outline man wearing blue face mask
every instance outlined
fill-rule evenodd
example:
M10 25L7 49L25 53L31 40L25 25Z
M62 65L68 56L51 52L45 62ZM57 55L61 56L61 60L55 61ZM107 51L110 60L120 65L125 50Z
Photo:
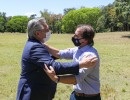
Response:
M55 97L54 96L56 89L56 83L51 80L43 70L44 66L45 68L44 64L46 64L53 67L57 75L66 74L73 74L75 75L79 73L79 68L88 67L92 67L90 66L94 64L90 63L95 61L95 59L94 57L89 59L90 58L85 58L81 61L77 62L73 62L63 63L57 62L51 57L44 44L43 43L47 41L49 39L50 35L48 26L45 19L43 18L38 18L29 21L27 26L28 34L28 39L25 45L22 56L21 63L21 72L18 87L17 96L16 100L51 100Z
M72 59L77 62L82 60L82 58L88 55L89 55L89 57L95 56L98 57L98 60L94 66L90 68L83 68L79 70L79 75L73 75L61 76L57 76L56 77L55 72L51 66L49 70L46 66L46 70L45 70L49 77L54 81L58 79L59 82L67 84L73 84L74 91L72 93L70 97L70 100L101 100L100 93L100 86L99 73L100 59L97 50L93 47L94 43L93 39L95 35L94 29L89 25L79 25L76 30L74 36L72 37L72 41L76 47L63 50L59 50L48 45L46 45L46 46L51 54L58 58L63 59Z

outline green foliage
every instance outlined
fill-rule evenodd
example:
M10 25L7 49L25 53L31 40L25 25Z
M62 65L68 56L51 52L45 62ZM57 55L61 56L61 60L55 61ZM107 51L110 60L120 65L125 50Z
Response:
M123 24L119 22L120 23L117 23L118 28L119 27L122 27L123 25Z
M104 32L105 28L106 18L103 16L102 16L98 19L97 24L96 31L99 32Z
M115 23L114 21L116 20L115 8L114 10L113 4L108 4L110 5L101 8L101 15L98 20L97 24L97 28L96 31L99 32L104 32L109 30L113 31L113 30L115 26L116 21Z
M52 33L74 33L76 26L80 24L89 24L93 26L96 32L104 32L113 31L111 32L118 31L129 31L130 29L130 0L116 0L111 4L106 5L108 6L102 6L99 8L86 8L81 6L80 9L72 8L65 8L64 11L64 15L60 14L55 14L48 11L48 9L44 9L43 11L40 11L41 17L45 17L46 20L49 26ZM22 16L20 20L20 18L7 17L6 18L6 13L2 12L0 12L0 32L18 32L25 33L26 29L26 25L28 20L35 18L36 15L35 14L31 15L29 19L27 19L23 20ZM21 16L16 16L19 17ZM9 19L11 18L11 20Z
M64 30L62 30L68 33L73 33L74 32L76 27L78 26L76 25L83 24L89 24L93 26L95 29L96 27L97 21L100 15L100 9L98 8L81 8L81 9L69 11L63 18L62 21L63 24L62 25L64 26Z
M4 32L4 18L0 16L0 32Z
M50 29L52 32L53 33L57 33L55 32L59 33L63 33L62 32L61 28L62 26L61 20L63 16L61 15L63 14L50 14L52 13L47 11L49 10L45 9L43 10L45 11L40 11L41 15L42 18L43 16L46 20L48 25L49 25Z
M49 23L50 17L51 12L50 14L47 9L44 9L44 11L40 11L42 18L43 16L46 20L48 24Z
M98 24L97 31L101 31L100 32L107 30L105 29L112 31L129 31L130 29L130 23L129 25L130 19L130 1L128 0L116 0L112 3L114 4L110 4L106 6L101 8L102 10L102 16L101 16L102 18L97 19L99 20L97 24ZM105 19L102 19L104 17ZM105 25L104 26L104 27L101 26ZM104 21L104 20L105 20L105 24Z
M116 15L119 23L122 23L123 25L122 25L122 28L124 31L128 31L129 30L129 22L130 22L130 19L129 19L130 18L130 1L129 0L115 0L114 5L116 11ZM120 29L120 26L119 29ZM118 24L117 24L118 25ZM117 27L118 27L118 26Z
M6 28L7 18L6 17L6 13L3 12L2 14L0 11L0 32L5 32Z
M64 15L65 15L69 12L73 10L77 10L74 8L65 8L64 11Z
M45 17L46 20L53 34L54 33L63 33L61 32L68 33L74 33L76 26L80 24L91 24L97 32L101 32L110 31L114 32L115 31L129 31L130 29L130 0L113 0L115 1L111 4L106 5L108 6L102 6L99 8L86 8L82 6L81 5L80 9L72 8L65 8L64 11L64 15L60 14L55 14L48 11L48 9L44 9L43 11L40 11L41 17ZM5 12L0 12L0 32L18 32L25 33L26 29L27 19L23 20L23 18L19 19L18 18L12 19L13 17L7 17ZM30 17L28 20L35 18L36 15L34 14L30 16ZM10 18L11 18L11 22L10 19Z
M7 31L10 32L16 32L25 33L26 31L27 24L28 20L27 16L13 16L7 23Z

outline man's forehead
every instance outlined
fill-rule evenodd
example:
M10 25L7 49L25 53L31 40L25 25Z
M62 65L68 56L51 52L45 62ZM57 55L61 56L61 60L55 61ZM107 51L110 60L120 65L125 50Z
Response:
M82 34L82 30L78 28L75 32L75 35L81 35Z

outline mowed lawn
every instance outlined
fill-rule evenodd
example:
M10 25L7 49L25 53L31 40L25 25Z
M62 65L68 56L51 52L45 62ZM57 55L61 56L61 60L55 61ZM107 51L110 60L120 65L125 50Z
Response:
M130 100L130 32L113 32L111 33L97 33L94 39L95 43L94 47L98 50L101 60L100 72L101 88L101 92L102 100ZM26 42L27 38L27 34L13 33L0 33L0 100L15 100L18 82L21 70L21 59L22 51ZM50 39L47 43L57 48L61 49L73 47L73 45L71 41L72 34L52 34ZM73 90L72 85L68 85L60 83L59 82L57 89L56 95L54 100L69 100L69 97L72 91ZM67 60L57 60L62 62Z

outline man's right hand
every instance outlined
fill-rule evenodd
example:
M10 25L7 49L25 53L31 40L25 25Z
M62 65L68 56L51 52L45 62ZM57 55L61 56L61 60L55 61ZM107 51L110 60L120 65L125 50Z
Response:
M94 67L95 66L97 61L98 61L98 58L95 56L91 56L91 58L88 54L86 57L85 55L79 63L79 67L82 68L87 68Z

